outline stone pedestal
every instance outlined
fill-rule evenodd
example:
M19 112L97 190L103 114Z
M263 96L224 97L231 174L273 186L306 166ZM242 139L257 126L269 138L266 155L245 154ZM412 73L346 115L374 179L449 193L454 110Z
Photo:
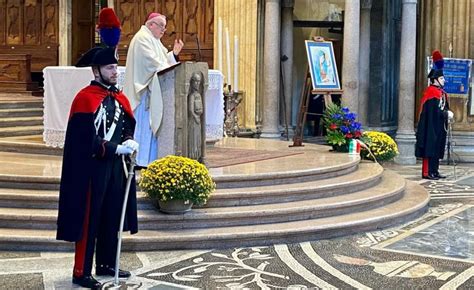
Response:
M416 59L416 32L416 8L417 0L403 0L402 13L401 51L400 60L400 75L398 128L395 140L398 145L400 154L395 159L396 163L405 165L416 164L415 149L416 140L413 127L414 121L415 95L415 91Z
M205 158L206 121L205 114L205 97L208 86L208 64L203 62L196 63L190 62L185 62L173 69L159 76L161 85L164 107L162 124L158 132L158 158L171 154L189 157L204 162ZM193 121L194 116L191 111L202 110L198 117L200 121L199 125ZM197 100L199 97L201 104Z

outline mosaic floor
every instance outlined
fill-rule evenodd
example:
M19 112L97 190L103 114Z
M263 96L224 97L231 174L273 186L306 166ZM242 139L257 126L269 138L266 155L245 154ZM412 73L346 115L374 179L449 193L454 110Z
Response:
M439 181L420 180L420 165L400 167L392 164L383 165L396 171L409 179L417 181L428 189L432 195L430 207L425 215L415 221L393 228L346 237L295 244L284 244L262 247L201 251L175 251L124 253L121 262L122 268L131 270L134 276L126 282L128 288L153 289L218 289L306 289L329 288L351 289L355 288L366 289L474 289L474 165L465 165L451 166L442 166L442 173L448 175L447 179ZM73 257L71 253L0 252L0 289L70 289ZM111 281L106 277L98 277L103 282Z

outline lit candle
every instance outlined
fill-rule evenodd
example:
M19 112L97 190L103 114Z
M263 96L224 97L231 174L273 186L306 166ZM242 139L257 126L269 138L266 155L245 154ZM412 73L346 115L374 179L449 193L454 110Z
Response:
M236 36L234 36L234 76L233 87L234 92L238 92L238 77L239 59L239 54L238 37Z
M217 43L218 41L217 59L218 63L217 64L217 68L222 74L223 69L223 65L222 60L223 59L222 52L222 43L223 45L222 36L222 19L220 16L218 19L218 20Z
M231 68L230 49L230 45L229 32L227 27L225 28L226 44L226 55L227 71L226 80L227 85L231 85Z

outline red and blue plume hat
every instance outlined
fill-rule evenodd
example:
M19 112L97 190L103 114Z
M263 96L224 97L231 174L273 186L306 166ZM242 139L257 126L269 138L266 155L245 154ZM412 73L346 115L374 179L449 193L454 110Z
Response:
M100 36L104 44L110 47L114 47L118 45L119 39L120 41L121 27L120 22L113 9L111 8L103 8L99 14L99 22L97 26Z
M76 64L77 67L98 66L110 64L118 64L118 56L116 47L120 39L121 31L121 27L120 22L113 9L111 8L103 8L99 14L99 23L96 25L102 41L107 47L95 47L86 52L78 61Z
M435 50L432 54L432 58L433 62L431 70L428 75L428 78L432 79L436 79L442 76L444 76L443 70L444 66L444 60L442 55L439 50Z

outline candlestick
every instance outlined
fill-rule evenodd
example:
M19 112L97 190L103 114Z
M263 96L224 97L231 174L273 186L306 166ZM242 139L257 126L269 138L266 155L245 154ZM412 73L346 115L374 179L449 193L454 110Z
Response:
M233 84L234 92L238 92L238 78L239 72L238 74L239 64L239 49L238 38L235 34L234 39L234 79Z
M227 85L231 85L231 66L230 51L230 47L229 32L227 27L225 28L226 44L226 54L227 70L226 81Z
M222 56L223 51L222 50L223 46L222 35L222 19L220 16L218 19L218 23L217 40L218 44L217 59L218 59L217 68L222 74L223 70L223 64L222 59L223 61L223 54Z

